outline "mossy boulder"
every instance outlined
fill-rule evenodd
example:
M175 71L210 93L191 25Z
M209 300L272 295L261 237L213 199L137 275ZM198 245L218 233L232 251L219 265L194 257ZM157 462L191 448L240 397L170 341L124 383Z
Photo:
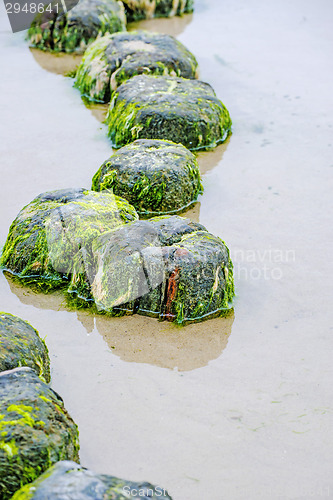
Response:
M132 142L137 139L162 139L180 143L191 150L209 149L224 141L231 129L231 120L228 112L209 84L200 81L166 76L158 76L138 75L123 83L116 91L110 105L106 121L108 125L108 134L114 147L118 148Z
M136 211L127 201L107 192L99 193L82 189L59 190L40 194L30 203L22 209L12 224L3 251L0 262L2 267L25 282L47 290L52 289L66 285L73 275L84 273L85 265L92 241L104 231L108 231L138 218Z
M78 454L79 448L77 427L64 407L62 399L47 385L43 382L31 368L24 367L0 373L0 499L7 500L20 488L26 484L32 482L51 466L60 460L79 460Z
M5 268L29 284L38 284L43 290L63 286L70 301L77 306L94 304L98 311L112 315L119 315L136 313L157 317L181 324L223 314L229 310L234 293L232 267L228 249L221 239L212 235L202 226L179 216L155 217L147 221L139 221L134 208L126 201L109 191L96 192L79 189L50 192L40 195L22 210L12 225L5 246L1 261Z
M194 0L122 0L125 6L128 21L134 21L156 17L171 17L176 15L180 15L194 11L193 10Z
M179 212L189 207L203 190L201 182L199 167L195 156L183 146L169 141L140 139L122 148L105 161L93 177L92 190L99 191L109 189L115 194L124 198L133 205L140 215L147 216L166 214Z
M140 499L146 500L158 498L164 500L172 500L164 488L154 486L149 483L141 483L124 480L108 475L97 474L70 461L61 461L54 465L47 471L32 483L25 486L21 489L13 496L12 500L61 500L65 499L70 500L117 500Z
M93 243L93 258L90 262L91 268L89 275L94 278L90 281L90 292L98 310L116 315L137 313L176 322L180 324L220 315L225 315L230 308L234 292L232 265L228 249L221 239L212 235L201 225L179 216L154 217L146 221L137 221L100 236ZM75 285L71 291L75 293Z
M40 338L37 331L27 322L15 316L4 312L0 312L0 371L9 370L21 366L27 366L35 370L38 376L47 383L50 382L50 362L47 348L44 341Z
M44 50L49 50L57 52L84 52L88 45L97 38L107 33L111 33L126 30L126 17L124 7L121 1L112 0L66 0L67 12L62 11L62 4L58 1L54 0L52 12L44 12L37 15L28 31L28 39L32 45Z
M87 99L105 102L109 101L112 93L124 82L135 75L142 74L165 75L178 76L191 79L195 78L197 73L197 61L191 52L172 36L144 31L135 31L106 35L92 43L85 53L77 72L75 85Z

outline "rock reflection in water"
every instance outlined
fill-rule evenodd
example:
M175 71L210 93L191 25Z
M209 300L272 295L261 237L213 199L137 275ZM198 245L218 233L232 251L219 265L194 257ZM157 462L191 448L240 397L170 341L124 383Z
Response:
M82 55L61 53L51 53L34 48L30 48L30 52L37 63L44 69L53 73L68 76L76 70L82 59ZM83 97L82 100L87 108L91 111L92 115L102 124L105 120L109 104L91 102ZM77 91L77 97L81 97L79 91ZM73 85L74 83L74 77L73 79Z
M199 152L196 154L200 169L201 176L202 175L206 174L215 168L222 160L223 156L226 151L230 141L231 135L230 133L226 140L221 144L212 150L210 151Z
M227 345L234 319L234 312L230 311L229 315L224 318L217 318L183 327L177 326L171 323L137 315L112 318L92 313L88 310L80 310L75 312L79 321L89 334L97 332L103 337L112 352L125 362L146 363L160 367L182 371L188 371L205 366L212 360L218 358ZM11 292L16 295L23 304L30 305L40 309L61 310L69 310L63 296L59 291L47 294L39 293L23 286L9 275L5 273Z
M158 18L143 20L136 22L129 23L127 26L127 31L142 30L146 30L155 32L164 33L177 37L179 35L184 32L185 28L190 24L193 18L193 14L186 14L182 16L177 16L169 18Z
M234 313L230 312L227 318L218 318L199 323L191 324L185 327L179 327L167 322L159 322L154 319L136 315L123 318L114 318L110 320L102 316L96 316L95 321L96 328L116 355L126 362L146 363L165 368L173 369L177 368L180 371L189 371L207 365L209 361L218 358L226 347L234 319Z
M44 69L49 72L57 74L66 75L76 70L82 59L82 55L77 54L57 53L52 53L35 48L30 47L30 51L33 57L40 67Z
M66 307L66 299L61 291L55 291L51 293L41 293L31 288L26 287L21 284L18 279L14 277L10 272L3 272L9 286L11 292L16 295L20 302L26 305L31 305L39 309L45 309L58 311L59 310L68 310L68 307Z
M92 102L85 98L81 96L82 99L87 109L90 110L91 114L101 123L105 121L109 106L109 103L98 103ZM77 89L78 95L80 95L78 90Z

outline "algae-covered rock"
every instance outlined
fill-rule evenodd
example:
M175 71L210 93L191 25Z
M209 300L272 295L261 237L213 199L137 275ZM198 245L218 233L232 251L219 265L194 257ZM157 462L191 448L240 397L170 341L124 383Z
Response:
M47 471L32 483L25 486L14 495L12 500L112 500L120 500L137 499L146 500L158 498L164 500L172 500L164 488L146 483L141 483L124 480L108 475L97 474L70 461L61 461L54 465Z
M136 75L141 74L166 75L177 76L192 79L196 77L197 71L197 62L194 56L178 41L169 35L144 31L134 31L107 35L97 40L88 48L78 69L75 84L84 96L91 100L106 102L110 100L111 95L123 82Z
M207 232L204 227L178 216L155 217L147 221L138 221L136 212L127 201L114 195L110 191L96 192L79 190L59 191L42 194L20 212L11 227L2 257L2 264L28 284L33 283L54 288L60 284L67 289L67 296L82 305L81 298L86 305L93 301L98 310L113 315L118 315L138 313L175 321L180 324L216 315L223 315L229 308L234 293L233 284L232 265L227 248L223 241Z
M67 283L70 277L79 273L84 273L85 266L91 243L97 236L104 232L122 225L138 218L137 214L127 201L107 192L99 193L85 190L81 189L61 190L43 193L22 209L12 224L3 251L0 262L3 268L18 277L26 283L49 289L56 288Z
M166 76L158 76L138 75L123 83L116 91L110 105L107 119L108 133L114 147L118 148L132 142L136 139L163 139L182 144L191 150L207 149L214 147L225 140L231 128L231 120L228 112L209 84L200 81Z
M136 21L142 19L147 19L155 17L171 17L176 15L180 15L194 11L193 9L194 0L122 0L125 6L128 21Z
M138 213L147 216L173 213L182 211L197 200L198 194L202 192L202 188L199 167L195 156L183 146L169 141L139 139L119 150L104 162L93 178L92 189L98 191L109 189L115 194L124 198L135 207Z
M4 312L0 312L0 371L9 370L21 366L27 366L35 370L38 376L46 382L50 382L50 362L47 348L44 341L40 338L37 331L27 322L15 316Z
M100 236L93 242L93 257L89 275L95 277L91 281L91 295L98 309L113 314L130 314L137 313L174 321L180 324L227 313L234 294L232 266L228 249L222 240L212 235L201 225L179 216L154 217L146 221L137 221Z
M83 52L89 44L97 38L107 33L111 33L126 30L126 18L123 4L119 1L111 0L66 0L67 11L62 11L62 5L58 0L54 0L52 4L53 8L51 12L45 11L37 15L28 31L28 38L31 44L41 49L46 50L69 52Z
M64 407L62 399L47 385L43 382L31 368L24 367L0 373L0 496L1 500L7 500L22 486L34 480L52 465L60 460L70 460L79 461L78 452L79 448L77 427Z

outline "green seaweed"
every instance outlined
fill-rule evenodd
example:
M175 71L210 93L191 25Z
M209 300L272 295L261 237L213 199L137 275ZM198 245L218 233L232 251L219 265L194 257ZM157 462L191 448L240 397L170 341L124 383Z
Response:
M78 461L78 452L79 448L77 428L65 409L62 400L45 384L38 378L34 371L29 368L21 368L0 373L0 497L4 500L10 499L14 492L27 483L31 482L58 460L67 459Z
M55 500L60 500L64 498L79 498L85 500L124 500L129 497L125 490L133 491L137 490L138 494L134 494L132 498L150 498L154 499L159 498L163 500L171 500L165 489L153 486L149 483L141 483L124 480L113 476L97 474L70 461L62 461L54 465L31 484L25 486L15 493L12 500L25 500L29 499L44 500L49 497Z
M64 289L69 304L76 308L88 307L102 314L117 316L136 313L156 317L182 324L224 314L230 308L234 291L232 265L228 249L221 239L212 235L201 225L179 216L162 216L140 221L133 207L107 190L102 193L81 190L61 191L42 194L20 212L16 222L20 223L31 216L31 205L45 204L41 213L35 214L33 218L38 230L46 233L47 253L44 257L50 266L58 272L67 273ZM13 247L11 238L15 228L15 223L9 235L9 245L24 270L26 262L21 263L19 251L25 256L30 251L26 247L26 238L22 246ZM134 194L143 193L147 197L151 182L145 176L143 182L138 184L135 178L133 182ZM28 281L43 279L43 272L30 277ZM165 196L166 189L162 178L160 193ZM133 144L133 154L137 149L139 144Z
M84 272L84 264L89 254L89 247L91 243L98 235L107 230L112 229L138 217L134 209L124 200L109 193L102 193L90 192L83 189L66 192L61 190L40 195L22 209L12 224L0 260L0 265L28 285L36 285L45 291L67 286L72 276Z
M50 382L50 363L47 346L44 341L39 336L37 331L27 322L17 317L7 313L0 312L0 371L12 369L18 366L30 366L44 382Z
M75 87L79 89L83 96L91 100L94 100L98 102L107 102L110 97L110 76L108 73L108 63L105 52L106 47L108 46L110 37L106 35L94 41L86 51L80 64L76 74Z
M173 37L165 34L142 31L134 31L127 33L127 32L108 34L92 43L85 53L77 72L75 85L84 97L91 101L108 102L116 88L133 76L140 74L178 76L192 79L197 76L198 66L196 59L180 42Z
M122 0L125 6L128 22L138 21L144 19L149 19L155 17L171 17L176 15L180 16L186 13L193 12L193 8L194 0Z
M231 120L228 112L224 105L217 99L213 90L208 84L195 80L168 77L140 75L132 78L118 88L111 101L106 119L108 127L108 135L114 147L118 148L130 143L137 139L163 139L182 144L190 150L211 149L226 139L231 130Z
M92 273L94 279L91 284L91 297L97 310L105 312L109 315L118 315L139 313L182 324L227 314L230 309L234 292L232 266L228 249L221 239L210 234L201 226L189 225L186 219L177 216L152 218L148 221L139 221L131 223L126 226L104 234L94 242L95 267ZM173 234L168 232L168 224L179 229Z
M133 205L140 215L146 217L156 215L180 213L185 210L196 201L198 196L203 190L198 163L194 155L182 145L173 143L169 141L149 140L138 140L122 148L108 159L95 174L92 181L92 189L97 191L110 190L115 194L124 198Z
M59 7L53 9L52 14L44 13L38 14L35 18L28 31L27 37L31 44L40 49L55 52L82 52L97 38L102 36L106 33L111 33L126 30L126 19L124 7L121 2L113 0L82 0L76 5L71 6L74 2L67 0L67 12L58 11ZM53 5L58 3L54 0Z

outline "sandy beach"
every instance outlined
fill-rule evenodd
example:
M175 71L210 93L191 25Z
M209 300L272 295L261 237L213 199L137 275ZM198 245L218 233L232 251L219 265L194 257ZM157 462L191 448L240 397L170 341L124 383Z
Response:
M233 121L233 135L213 151L197 154L205 191L189 215L227 242L234 262L236 293L234 313L227 318L215 319L182 328L145 317L110 318L69 309L60 294L40 295L0 274L0 309L29 321L45 340L50 351L52 386L60 394L80 431L81 463L95 471L133 480L146 480L167 489L174 500L249 500L333 498L333 462L332 265L332 181L333 163L332 34L333 8L329 0L281 2L196 0L194 13L181 18L146 21L132 26L173 34L198 58L201 80L209 82L228 109ZM0 7L0 45L1 61L0 98L1 122L0 247L4 245L10 225L21 208L41 192L68 187L90 187L92 175L113 152L102 120L106 106L85 106L71 78L62 76L78 63L70 57L48 56L30 50L22 32L13 35L2 3Z

